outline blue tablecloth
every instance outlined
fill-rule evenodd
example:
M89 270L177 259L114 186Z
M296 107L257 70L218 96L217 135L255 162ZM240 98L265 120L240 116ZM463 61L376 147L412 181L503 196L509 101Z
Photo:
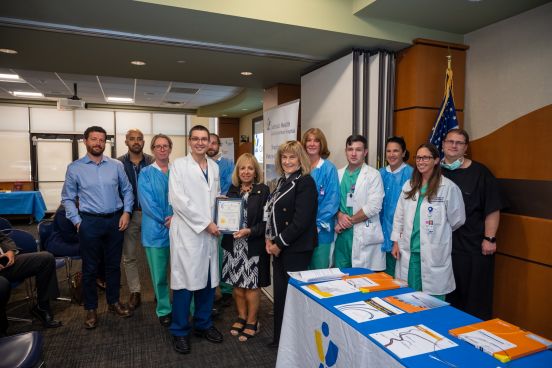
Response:
M368 293L356 293L322 299L318 299L300 287L305 284L291 278L289 287L298 290L308 298L303 300L303 306L289 306L295 310L289 312L300 313L304 319L309 319L307 304L313 302L317 303L330 313L351 327L370 341L369 345L373 348L375 343L380 349L385 350L400 366L416 368L445 368L449 365L430 357L431 355L451 364L455 367L467 367L512 368L519 367L548 368L552 367L552 351L544 351L506 363L502 363L491 356L478 350L471 345L454 337L448 333L450 329L478 322L479 319L450 306L442 307L415 313L407 313L362 323L358 323L336 309L335 305L365 300L375 297L384 297L414 291L410 288L406 288ZM431 353L400 359L368 336L373 333L411 326L418 324L423 324L458 344L458 346ZM370 273L368 269L341 269L351 275ZM286 313L288 313L288 305L286 300ZM299 345L296 349L302 349ZM336 367L341 365L336 363Z
M19 192L0 193L0 215L32 215L38 222L44 217L46 210L46 206L40 191L17 191Z

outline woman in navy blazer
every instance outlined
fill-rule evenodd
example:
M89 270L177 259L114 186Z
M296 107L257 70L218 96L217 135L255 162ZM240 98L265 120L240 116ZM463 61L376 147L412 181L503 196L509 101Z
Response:
M277 172L282 175L267 204L267 218L265 246L267 253L273 255L274 317L274 340L270 345L276 347L279 342L289 276L288 271L299 271L308 269L314 249L318 243L316 222L317 208L317 191L315 181L310 175L310 159L299 141L288 141L280 146L276 154L275 161Z

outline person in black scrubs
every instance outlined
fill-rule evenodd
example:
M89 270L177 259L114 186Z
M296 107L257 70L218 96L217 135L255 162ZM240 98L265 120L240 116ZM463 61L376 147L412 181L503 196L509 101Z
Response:
M317 208L317 191L315 181L310 175L310 159L299 141L288 141L280 146L275 157L276 171L281 175L276 188L272 193L266 207L266 213L267 219L265 244L267 253L273 255L274 319L274 338L270 346L277 347L279 342L289 276L287 272L292 271L299 271L308 269L314 249L318 243L316 222Z
M442 162L443 174L459 186L462 192L466 213L466 223L453 233L453 243L452 256L453 270L457 288L447 296L447 301L457 308L484 320L492 318L494 255L497 249L496 238L502 205L496 179L493 175L484 165L464 157L469 143L469 135L463 129L451 129L443 142L445 156Z

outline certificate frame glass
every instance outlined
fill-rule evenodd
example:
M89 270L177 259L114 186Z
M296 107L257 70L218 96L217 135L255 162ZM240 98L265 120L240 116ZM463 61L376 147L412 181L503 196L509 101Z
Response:
M215 223L222 234L231 234L239 230L243 221L243 210L244 202L242 198L216 198L215 215Z

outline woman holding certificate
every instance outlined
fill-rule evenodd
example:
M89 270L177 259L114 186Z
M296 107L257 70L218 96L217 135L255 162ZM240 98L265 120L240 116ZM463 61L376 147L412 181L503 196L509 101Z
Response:
M416 165L411 179L405 183L396 208L391 239L394 243L392 253L397 260L396 272L395 277L401 279L408 280L408 285L412 288L435 296L444 300L444 296L456 288L452 267L451 255L452 249L452 232L462 226L465 220L464 204L461 191L458 186L441 174L439 154L436 147L431 144L423 144L418 148L415 158Z
M232 326L230 332L234 336L239 336L239 341L245 342L259 331L258 312L260 301L260 288L270 285L269 257L264 250L265 223L263 219L263 210L269 195L269 189L262 181L262 172L258 163L253 155L246 153L238 157L232 176L232 184L227 193L228 198L239 198L243 199L242 224L239 230L231 234L224 234L221 245L224 250L222 272L222 281L234 286L233 295L238 313L238 317Z
M273 256L274 318L274 339L270 346L277 347L279 342L289 275L287 271L299 271L307 269L318 241L316 220L317 212L317 188L314 180L310 175L310 159L299 141L289 141L280 145L275 157L275 164L277 172L281 175L276 188L271 195L266 207L266 251Z

